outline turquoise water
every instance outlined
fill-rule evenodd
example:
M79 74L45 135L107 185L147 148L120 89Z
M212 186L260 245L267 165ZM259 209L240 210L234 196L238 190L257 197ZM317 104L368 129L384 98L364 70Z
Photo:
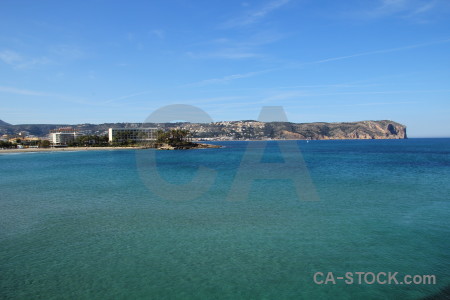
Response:
M242 164L248 142L223 142L227 148L183 151L130 150L9 154L0 154L0 299L302 299L418 299L437 294L450 285L450 139L411 139L407 140L339 141L301 141L293 145L300 147L319 201L306 201L297 195L293 181L284 179L260 179L254 181L247 196L238 201L228 201L228 195L239 168L252 168L246 171L279 175L302 170L296 164L280 165L287 159L279 149L294 149L291 141L283 148L274 143L251 142L253 153L265 148L262 163ZM418 285L346 284L342 281L332 284L315 284L312 276L317 272L332 272L338 276L357 271L370 272L397 272L401 275L431 274L437 277L436 285ZM208 175L211 185L202 180L192 189L202 191L196 199L184 199L176 189L164 191L168 198L145 180L146 167L157 169L162 179L174 184L188 184L198 173L199 165L215 171ZM151 165L145 167L139 162L142 156L155 158Z

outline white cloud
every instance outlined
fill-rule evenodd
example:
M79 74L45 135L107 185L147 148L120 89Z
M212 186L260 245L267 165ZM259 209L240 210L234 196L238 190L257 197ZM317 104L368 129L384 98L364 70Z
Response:
M83 98L54 93L38 91L18 88L6 86L0 86L0 93L7 93L11 94L28 96L41 97L47 97L58 98L59 101L63 101L73 103L79 104L96 105L95 103L90 103L92 102L87 101Z
M226 59L244 59L260 57L263 55L249 51L246 51L246 49L232 48L226 48L224 49L220 49L215 51L204 53L198 53L188 52L187 55L192 58L199 59L217 58Z
M199 44L202 48L212 48L211 51L197 53L193 52L187 52L188 55L193 58L212 58L235 59L242 59L264 57L265 55L260 53L259 49L264 45L273 43L285 37L285 35L272 31L261 31L242 39L217 38L210 41Z
M336 61L353 58L358 57L378 54L382 54L401 51L406 50L423 47L450 42L450 39L445 39L443 40L426 43L410 45L402 47L386 49L371 51L354 54L343 56L329 58L320 60L303 63L299 64L293 67L299 67L307 65L320 64L329 62Z
M53 95L48 93L42 92L29 90L23 89L13 88L15 87L0 86L0 92L15 94L21 95L36 96L51 96Z
M184 86L203 86L213 84L221 84L229 82L234 80L252 77L263 73L269 72L269 70L265 70L267 71L250 72L241 74L237 74L229 75L219 78L206 79L198 82L192 83Z
M448 6L448 2L443 0L379 0L377 5L372 10L362 13L362 16L372 18L378 18L390 16L398 16L406 18L416 18L426 14L433 11L437 11L439 7L443 4Z
M299 98L308 98L309 102L311 97L327 97L332 96L369 95L395 95L410 94L427 93L425 94L434 93L446 93L450 90L404 90L372 91L344 92L320 92L304 90L298 90L296 91L285 92L279 93L275 93L271 96L264 98L263 101L264 103L271 102L277 102L277 101L293 99L293 100L298 102ZM375 105L372 103L361 103L356 105ZM389 104L385 102L380 103L375 104ZM336 104L335 106L343 106L340 104ZM408 101L407 103L413 103Z
M17 53L13 51L8 50L4 50L0 52L0 60L1 60L5 63L11 65L13 65L17 63L22 61L22 57Z
M276 0L269 2L263 6L256 10L248 12L245 16L229 20L223 24L222 28L231 28L236 27L245 26L256 23L260 21L270 13L280 8L290 2L290 0Z
M37 58L26 58L14 51L8 50L2 50L4 51L0 51L0 60L4 63L18 69L23 69L31 67L37 65L42 65L50 63L49 59L45 57Z
M85 56L84 51L81 50L78 46L65 44L61 44L59 45L55 45L50 48L50 52L65 59L69 59L72 60L81 58Z

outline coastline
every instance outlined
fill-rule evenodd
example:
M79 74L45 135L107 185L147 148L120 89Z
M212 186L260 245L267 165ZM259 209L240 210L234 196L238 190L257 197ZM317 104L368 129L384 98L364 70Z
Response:
M69 152L78 151L91 151L114 150L140 150L145 149L168 150L175 150L175 148L165 145L166 146L156 147L141 146L129 147L120 146L114 147L109 146L107 147L75 147L53 148L30 148L16 149L18 148L10 149L0 149L0 154L17 153L26 153L49 152L58 152L65 151ZM188 149L198 149L219 148L223 148L223 146L216 145L207 143L210 142L253 142L257 141L262 142L277 141L321 141L325 140L329 141L356 140L401 140L396 138L376 139L366 139L360 138L358 139L320 139L316 140L294 139L287 139L253 140L227 140L205 141L196 141L197 147L185 148Z
M71 151L69 152L78 151L90 151L113 150L129 150L148 149L148 147L66 147L62 148L35 148L13 149L6 149L0 150L0 154L15 153L23 153L44 152L52 152Z
M12 149L0 149L0 154L17 153L26 153L49 152L60 152L64 151L68 152L81 151L91 151L114 150L140 150L144 149L167 150L175 150L175 147L171 147L167 145L157 148L145 146L127 147L122 146L112 147L74 147L52 148L30 148L16 149L18 148ZM222 148L222 146L213 145L211 144L197 143L196 142L197 146L185 149L201 149L218 148Z

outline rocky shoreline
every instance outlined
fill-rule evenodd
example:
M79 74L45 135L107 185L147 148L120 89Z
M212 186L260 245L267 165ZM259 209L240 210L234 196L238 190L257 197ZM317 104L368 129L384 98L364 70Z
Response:
M192 144L177 146L172 146L168 144L163 144L157 147L156 148L156 149L161 150L181 150L200 149L220 148L224 147L223 146L210 144L198 143L190 143Z

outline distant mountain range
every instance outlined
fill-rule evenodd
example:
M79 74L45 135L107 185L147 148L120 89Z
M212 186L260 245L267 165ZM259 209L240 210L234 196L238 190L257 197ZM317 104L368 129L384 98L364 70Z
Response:
M314 140L333 139L402 139L407 138L406 129L404 125L389 120L330 123L321 122L311 123L271 122L266 123L252 120L244 121L228 121L208 123L130 123L79 124L75 125L61 124L34 124L12 125L0 120L0 134L16 135L24 131L28 134L42 137L47 135L50 130L62 127L72 127L77 129L86 134L93 134L102 135L107 133L108 128L125 128L156 127L165 130L175 128L180 128L190 130L194 137L204 139L233 140L238 140L253 139L257 140L268 139L310 139Z

